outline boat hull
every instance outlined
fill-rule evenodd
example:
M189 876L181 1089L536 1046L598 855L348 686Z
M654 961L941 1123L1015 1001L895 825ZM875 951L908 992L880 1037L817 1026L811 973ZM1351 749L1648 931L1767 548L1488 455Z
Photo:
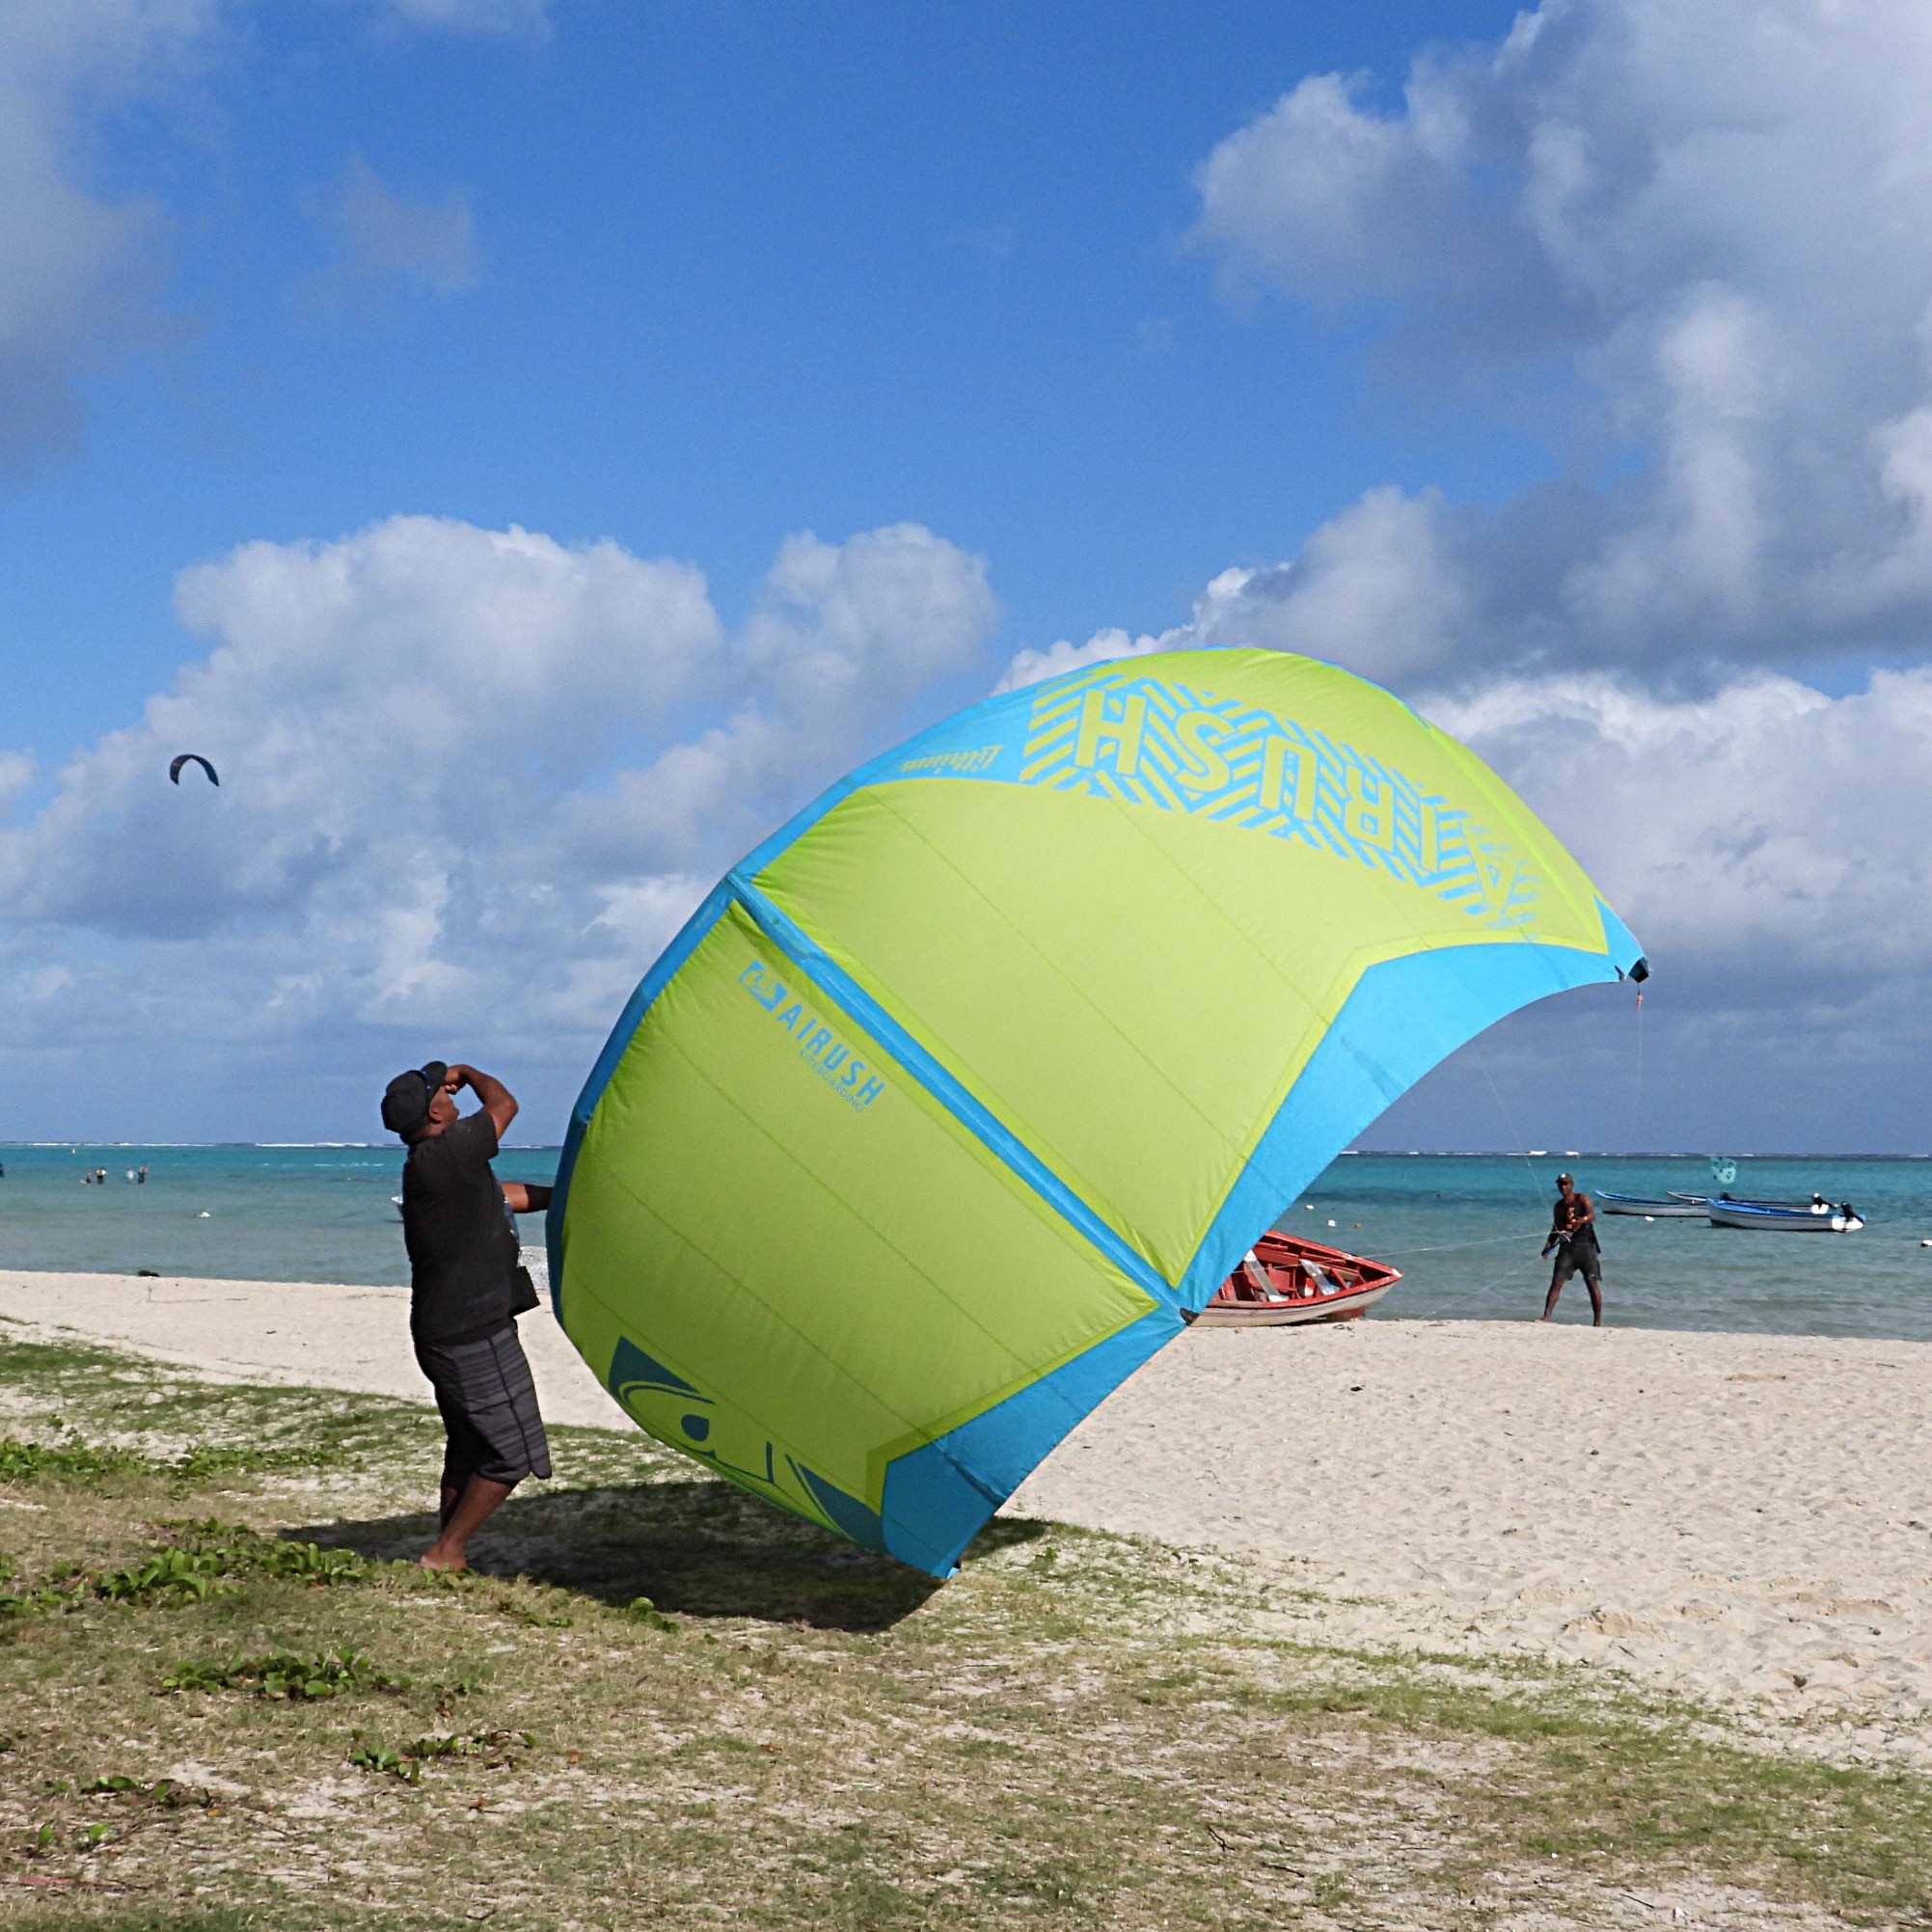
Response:
M1771 1232L1841 1234L1859 1231L1865 1223L1856 1214L1815 1212L1808 1209L1777 1209L1710 1202L1706 1211L1711 1227Z
M1212 1327L1280 1326L1343 1321L1359 1318L1401 1279L1401 1270L1318 1243L1271 1232L1264 1236L1195 1320L1195 1325Z
M1653 1200L1609 1194L1599 1190L1592 1197L1597 1209L1603 1213L1613 1215L1641 1216L1647 1219L1668 1218L1701 1219L1704 1215L1704 1206L1674 1197Z

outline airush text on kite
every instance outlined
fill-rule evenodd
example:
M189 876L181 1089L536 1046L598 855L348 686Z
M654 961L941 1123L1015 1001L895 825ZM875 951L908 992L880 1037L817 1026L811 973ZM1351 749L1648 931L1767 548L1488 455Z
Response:
M1207 689L1111 669L1043 688L1025 719L1023 741L935 746L930 740L891 766L891 776L909 778L968 777L1066 790L1203 818L1267 836L1293 839L1428 888L1492 930L1520 929L1533 922L1539 882L1507 841L1383 760L1310 725Z
M757 1002L774 1016L776 1022L799 1041L798 1054L857 1109L863 1110L884 1090L882 1077L867 1075L866 1063L803 1002L791 996L790 989L773 975L761 961L753 961L739 976Z

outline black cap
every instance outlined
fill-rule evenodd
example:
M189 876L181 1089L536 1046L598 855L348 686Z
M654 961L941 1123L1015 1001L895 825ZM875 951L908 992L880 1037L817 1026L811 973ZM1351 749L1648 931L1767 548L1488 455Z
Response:
M1558 1174L1556 1184L1560 1186L1565 1183L1573 1183L1573 1176L1566 1172Z
M398 1075L387 1084L381 1105L381 1117L386 1128L406 1139L417 1133L428 1120L431 1097L442 1087L447 1075L446 1063L431 1061L422 1068Z

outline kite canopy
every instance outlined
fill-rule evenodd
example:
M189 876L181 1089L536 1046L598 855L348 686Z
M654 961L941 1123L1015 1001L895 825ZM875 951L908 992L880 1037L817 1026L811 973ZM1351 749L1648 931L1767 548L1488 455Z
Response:
M977 705L849 776L731 870L652 968L619 1021L575 1109L549 1224L558 1316L590 1365L642 1428L756 1493L938 1576L1064 1434L1205 1305L1242 1254L1331 1158L1426 1071L1498 1019L1539 996L1629 972L1640 948L1556 839L1479 759L1381 690L1323 663L1259 649L1155 655L1084 669Z
M179 785L182 770L189 764L200 765L211 784L219 787L220 781L213 766L204 756L190 753L177 755L171 762L169 773L171 782Z

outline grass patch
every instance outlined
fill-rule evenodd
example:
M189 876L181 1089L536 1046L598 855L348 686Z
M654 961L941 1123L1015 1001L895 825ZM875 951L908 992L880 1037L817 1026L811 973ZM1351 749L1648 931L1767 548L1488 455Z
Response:
M398 1693L409 1689L408 1678L394 1677L358 1653L302 1656L287 1652L278 1652L217 1663L187 1663L178 1665L161 1681L160 1690L172 1693L206 1693L242 1688L261 1698L315 1701L356 1692Z
M142 1467L144 1459L132 1452L79 1443L51 1443L25 1442L12 1436L0 1440L0 1483L14 1484L33 1483L51 1480L71 1483L93 1483L112 1473Z
M235 1588L235 1579L278 1578L326 1587L362 1581L377 1566L351 1551L268 1536L248 1528L226 1526L211 1519L182 1526L179 1536L131 1563L98 1572L71 1563L58 1565L36 1583L0 1594L0 1619L72 1609L91 1599L139 1609L196 1602Z
M1279 1579L1050 1524L997 1523L944 1589L723 1488L636 1437L557 1430L558 1482L513 1498L476 1545L486 1574L435 1578L407 1562L429 1540L439 1436L402 1404L134 1377L124 1362L57 1370L17 1346L0 1351L14 1437L137 1456L91 1476L41 1466L9 1479L34 1508L0 1510L14 1616L0 1625L0 1925L126 1928L712 1924L765 1928L1381 1926L1605 1925L1673 1884L1728 1887L1727 1923L1773 1927L1803 1906L1864 1925L1932 1924L1932 1784L1729 1744L1702 1711L1612 1692L1584 1673L1495 1660L1324 1649L1265 1636ZM286 1458L184 1469L184 1447L245 1429Z

